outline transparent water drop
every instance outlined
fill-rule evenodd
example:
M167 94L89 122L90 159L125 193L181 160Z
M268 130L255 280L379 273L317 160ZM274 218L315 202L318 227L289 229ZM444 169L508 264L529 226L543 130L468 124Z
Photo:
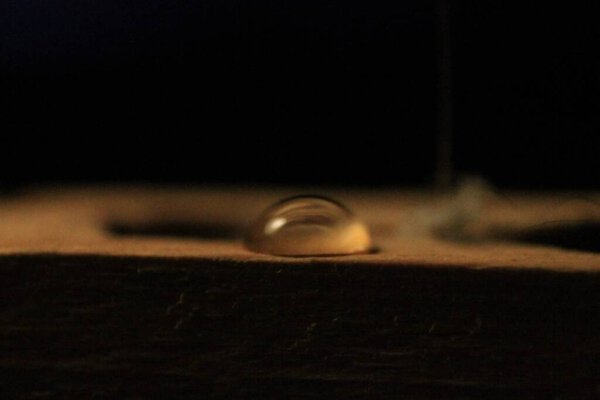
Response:
M371 240L369 232L365 224L360 221L346 208L338 202L324 197L314 196L298 196L283 200L269 207L254 223L250 228L245 240L246 247L252 251L269 254L288 256L311 256L344 255L369 252L371 248Z

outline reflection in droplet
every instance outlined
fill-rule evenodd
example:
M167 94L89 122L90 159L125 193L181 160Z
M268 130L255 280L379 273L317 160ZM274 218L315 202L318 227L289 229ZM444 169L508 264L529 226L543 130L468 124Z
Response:
M315 196L299 196L286 199L275 204L267 209L250 228L245 240L246 247L253 251L267 254L291 256L310 256L343 255L369 252L371 248L371 240L367 227L353 215L350 211L340 204L327 198Z

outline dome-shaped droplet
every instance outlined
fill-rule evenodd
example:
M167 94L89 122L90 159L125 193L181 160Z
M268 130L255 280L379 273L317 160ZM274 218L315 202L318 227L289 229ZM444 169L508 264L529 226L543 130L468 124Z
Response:
M353 215L350 211L340 204L327 198L314 196L299 196L280 201L267 209L250 228L245 240L246 246L251 250L262 253L289 256L310 256L343 255L369 252L371 245L371 240L367 227Z

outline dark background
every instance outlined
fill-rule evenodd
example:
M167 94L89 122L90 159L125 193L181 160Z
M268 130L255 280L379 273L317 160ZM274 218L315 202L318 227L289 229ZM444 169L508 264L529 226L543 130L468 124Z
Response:
M436 20L433 1L332 0L205 0L114 0L60 1L4 0L0 6L0 69L2 101L0 129L0 187L8 188L51 182L100 182L328 184L374 186L430 184L434 179L437 112ZM481 174L499 187L543 189L565 188L600 189L597 135L600 131L600 27L598 2L550 4L537 1L450 1L454 114L454 161L457 172Z

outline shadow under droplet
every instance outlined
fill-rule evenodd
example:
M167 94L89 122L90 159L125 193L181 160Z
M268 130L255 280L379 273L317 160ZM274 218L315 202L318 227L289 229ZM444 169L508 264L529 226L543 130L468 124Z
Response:
M153 221L145 224L133 224L117 222L108 224L107 229L111 234L123 236L139 236L185 238L192 238L213 240L222 239L231 240L241 238L240 227L219 223L197 222L169 221L170 222L157 222Z
M496 239L516 241L528 243L546 245L581 251L594 252L600 252L600 222L582 222L580 223L574 223L546 226L541 226L517 232L505 232L494 235Z

